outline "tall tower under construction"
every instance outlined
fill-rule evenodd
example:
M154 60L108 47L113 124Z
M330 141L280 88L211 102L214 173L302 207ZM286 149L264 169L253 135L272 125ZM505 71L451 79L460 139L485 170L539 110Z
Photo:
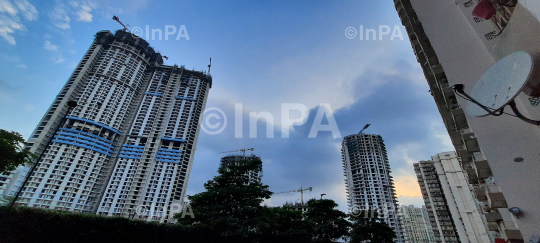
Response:
M245 156L247 155L231 155L221 158L220 169L226 169L230 166L237 166L246 161L261 160L260 157L253 155ZM255 170L248 171L245 176L247 177L247 182L252 183L261 182L263 173L262 172L262 164L259 169Z
M151 47L147 41L121 29L113 33L109 31L100 31L76 68L33 133L28 144L30 151L38 153L46 151L23 190L21 202L27 206L115 216L131 216L138 205L146 206L153 213L147 219L164 222L171 203L182 202L185 194L197 142L202 114L213 78L204 72L187 70L182 66L163 65L163 57ZM67 119L54 136L54 131L60 124L67 110L67 101L75 101L79 104L67 115ZM52 137L52 143L46 147L47 143Z
M359 133L357 134L346 136L343 141L341 150L346 184L349 210L377 210L384 213L379 215L380 219L387 223L394 231L396 234L395 242L404 242L403 235L398 212L398 208L392 176L390 176L390 166L384 142L380 135L376 135Z

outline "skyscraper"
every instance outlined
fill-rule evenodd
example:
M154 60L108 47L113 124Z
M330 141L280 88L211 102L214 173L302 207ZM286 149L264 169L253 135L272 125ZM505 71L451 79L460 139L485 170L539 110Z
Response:
M395 242L404 242L401 226L398 213L398 208L392 176L390 176L390 166L384 142L380 135L360 134L346 136L342 143L342 156L348 200L348 205L350 210L378 210L385 213L378 216L386 223L395 231L396 235Z
M469 114L465 108L468 102L456 95L451 86L463 83L465 92L470 94L472 88L488 68L499 60L516 51L524 51L535 54L540 52L540 42L534 41L540 39L540 6L536 0L498 1L459 0L453 1L394 0L394 4L402 23L406 29L418 62L423 70L430 89L459 158L469 183L473 186L476 201L485 216L497 214L502 216L502 220L491 221L489 229L499 240L514 241L536 241L540 226L540 218L531 215L540 215L540 209L537 205L537 197L540 193L540 187L531 185L540 185L540 167L532 161L538 161L538 152L540 148L540 133L536 125L528 124L513 116L511 109L505 109L510 115L477 117ZM536 120L540 119L539 98L520 93L515 100L520 112ZM522 213L526 212L532 217L516 217L508 209L514 207ZM532 178L527 181L520 178Z
M436 243L434 234L429 218L427 209L424 205L420 208L415 207L412 205L406 206L404 205L400 207L400 220L403 230L405 241L408 243Z
M182 202L188 181L199 132L199 126L212 80L211 76L203 72L187 70L183 67L163 65L162 56L143 39L119 29L114 35L109 30L96 33L94 41L41 121L29 140L29 150L39 153L45 149L45 154L23 190L22 202L28 206L108 215L129 216L137 205L151 207L156 215L150 219L164 221L163 216L173 202ZM71 100L77 101L79 105L68 114L67 119L48 148L44 147L67 110L66 103Z
M248 156L242 155L231 155L221 158L220 169L225 169L230 166L234 165L238 166L243 161L247 161L260 160L260 157L253 155ZM263 174L262 171L262 166L257 170L252 170L250 171L245 175L250 183L261 182Z
M455 152L446 152L432 156L432 160L428 161L422 161L414 164L416 174L423 196L437 242L450 243L458 242L469 243L476 243L491 242L495 241L489 237L487 228L478 209L463 170L460 166L459 161Z

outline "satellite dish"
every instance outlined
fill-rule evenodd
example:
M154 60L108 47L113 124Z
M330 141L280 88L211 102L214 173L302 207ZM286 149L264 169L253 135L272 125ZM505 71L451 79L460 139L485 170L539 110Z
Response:
M480 78L472 89L470 96L481 104L494 110L499 110L507 105L521 92L528 80L532 72L533 66L533 59L531 55L525 52L515 52L503 58L491 66ZM473 102L467 102L467 110L469 114L480 117L490 115L487 111Z
M518 111L514 100L522 91L528 95L536 97L540 95L539 83L540 69L539 64L531 54L523 51L517 51L501 59L494 64L481 76L472 89L470 95L466 94L463 89L464 85L458 84L453 86L455 91L466 96L469 100L466 107L469 114L474 116L481 117L491 115L498 116L502 115L505 107L509 104L517 117L531 124L540 125L540 121L536 121L526 118Z

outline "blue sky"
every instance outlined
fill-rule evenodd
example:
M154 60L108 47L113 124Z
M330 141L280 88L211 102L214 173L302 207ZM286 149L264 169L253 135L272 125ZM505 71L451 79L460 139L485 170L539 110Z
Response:
M252 146L264 162L264 182L275 192L292 190L301 187L313 187L315 191L306 193L305 198L319 197L322 192L337 201L341 210L346 210L346 198L340 151L341 138L333 138L329 132L320 132L316 138L307 138L314 117L321 104L330 104L342 137L357 132L367 123L374 124L365 132L380 134L385 138L398 195L401 203L421 205L420 191L413 172L412 163L428 159L435 154L453 149L424 77L391 1L343 0L297 1L177 1L125 1L79 0L68 1L0 0L0 128L19 132L28 137L93 40L93 35L100 30L116 30L122 27L111 19L115 14L132 29L141 28L145 37L146 28L165 30L166 26L174 26L178 31L183 25L189 38L182 37L176 41L177 34L148 39L149 43L169 59L164 63L181 65L198 70L205 70L211 56L213 83L207 106L222 109L229 119L224 131L214 136L201 131L188 189L189 195L202 191L204 183L215 175L223 152ZM300 103L311 109L307 122L292 129L290 139L280 138L281 103ZM389 34L378 40L360 40L359 35L349 40L344 31L350 26L359 31L361 25L366 29L374 28L379 33L379 26L399 27L404 39L395 38L391 41ZM258 138L249 138L249 112L268 112L274 116L275 138L266 138L264 119L258 122ZM234 138L234 105L243 104L244 138ZM299 193L278 194L266 202L270 205L278 205L301 198Z

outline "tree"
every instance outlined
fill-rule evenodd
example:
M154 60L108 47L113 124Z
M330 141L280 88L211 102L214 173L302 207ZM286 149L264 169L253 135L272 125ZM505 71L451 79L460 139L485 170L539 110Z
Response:
M388 224L380 220L375 212L369 211L362 211L357 215L351 215L350 218L353 222L352 227L350 234L351 238L351 243L367 242L386 243L393 243L396 235L392 228L390 228Z
M182 218L180 214L175 215L178 224L182 226L189 227L200 230L208 230L214 232L219 232L224 236L229 236L243 238L253 237L255 235L270 234L272 222L268 215L272 214L267 207L260 206L264 199L269 199L273 193L269 191L267 186L259 182L251 183L246 175L249 171L258 169L263 163L259 160L244 160L238 165L232 165L227 168L223 168L218 171L219 175L212 180L208 181L204 186L207 191L188 197L192 209L195 217L193 218L187 216Z
M29 151L24 149L24 143L25 141L21 134L14 132L9 132L0 128L0 172L5 174L16 169L20 165L27 165L32 163L32 160L36 157Z
M307 202L308 206L308 210L305 214L306 218L315 224L314 240L318 242L331 242L340 238L347 236L350 224L346 219L348 217L345 213L335 209L338 205L336 202L330 199L322 199L320 200L312 199Z
M306 241L310 241L313 236L315 225L312 221L304 219L302 211L295 210L291 207L288 206L269 208L269 213L270 222L272 222L271 227L271 232L272 236L286 236L300 239L304 239Z

